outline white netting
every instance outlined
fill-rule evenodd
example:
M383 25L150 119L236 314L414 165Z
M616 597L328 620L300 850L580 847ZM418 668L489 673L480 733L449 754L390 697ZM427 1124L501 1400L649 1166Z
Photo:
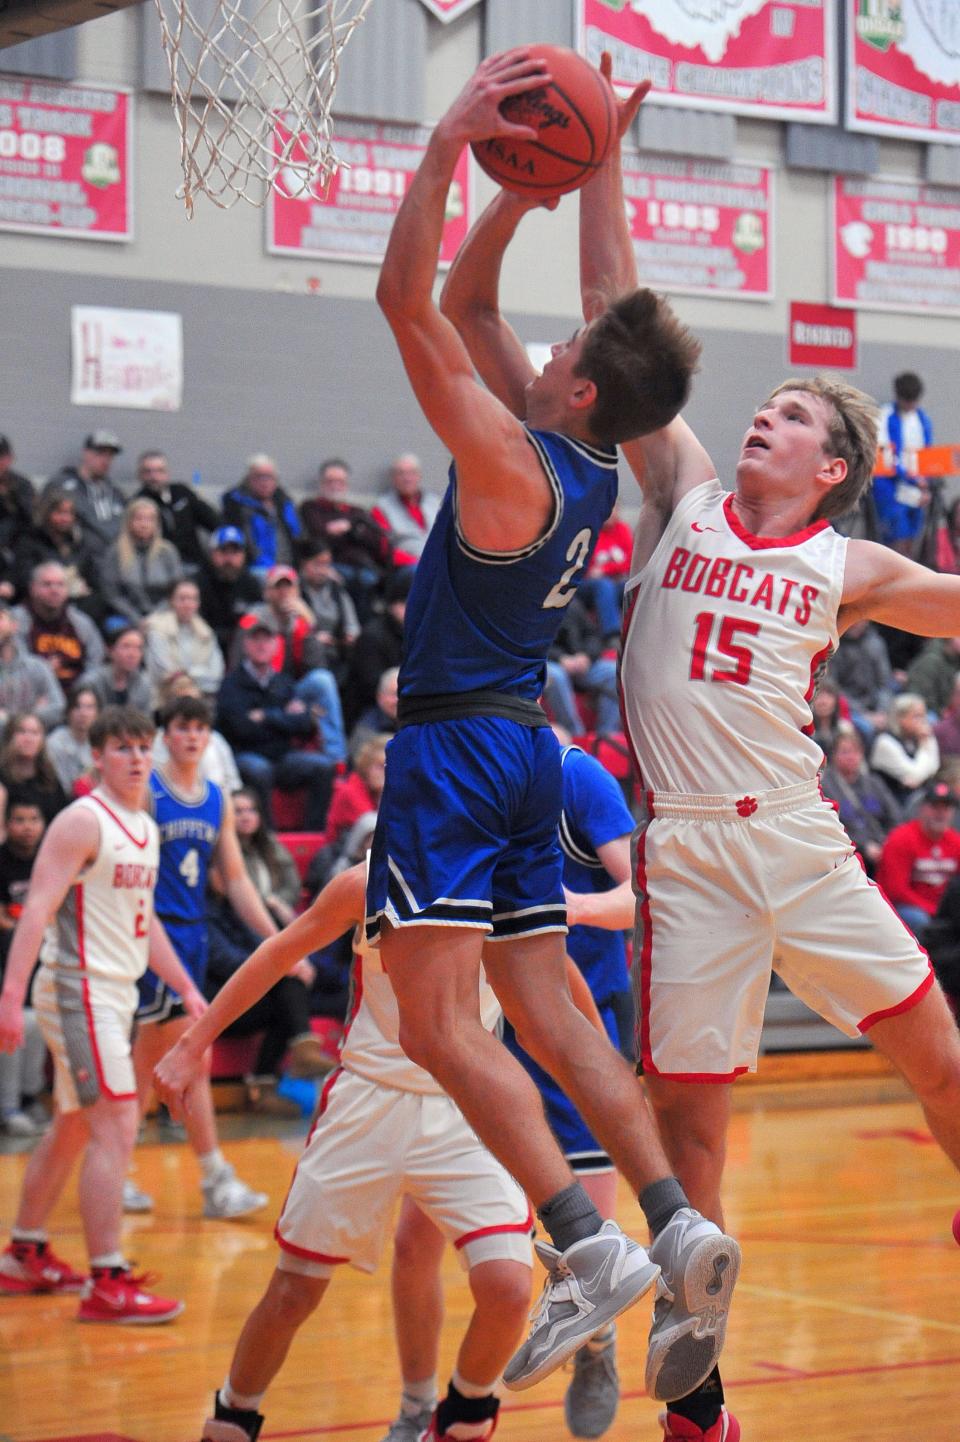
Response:
M160 17L163 43L170 70L173 105L181 136L182 196L189 216L197 195L205 194L219 207L228 208L240 199L261 207L282 171L282 187L289 193L305 195L325 182L338 164L330 139L330 114L341 52L372 0L164 0L155 0Z

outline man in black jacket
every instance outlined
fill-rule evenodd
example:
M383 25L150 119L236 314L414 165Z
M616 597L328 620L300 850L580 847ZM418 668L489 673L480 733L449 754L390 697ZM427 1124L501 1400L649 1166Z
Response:
M147 450L140 455L137 465L137 479L141 485L135 496L151 499L159 510L163 537L175 545L188 573L195 574L202 566L206 556L200 532L212 532L219 523L219 512L201 498L194 486L171 480L168 459L161 451Z
M231 643L240 618L251 610L262 598L262 584L248 567L244 535L238 527L222 526L212 535L209 555L203 558L198 581L200 592L200 613L214 631L225 658L229 660Z
M324 828L336 763L318 750L296 749L298 745L317 742L317 708L296 697L294 678L274 668L277 633L276 621L264 609L251 617L251 624L242 630L243 661L225 675L218 697L217 727L232 746L242 778L260 795L264 817L269 817L272 787L288 790L305 789L305 830L320 831Z

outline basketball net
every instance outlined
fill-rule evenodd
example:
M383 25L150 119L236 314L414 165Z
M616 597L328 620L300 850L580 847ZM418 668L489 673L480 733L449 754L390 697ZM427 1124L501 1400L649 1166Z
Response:
M175 0L155 0L171 79L173 108L177 117L184 182L179 192L191 217L196 197L203 194L224 210L240 199L261 208L274 184L293 195L307 195L324 186L339 164L331 143L331 110L341 53L372 0Z

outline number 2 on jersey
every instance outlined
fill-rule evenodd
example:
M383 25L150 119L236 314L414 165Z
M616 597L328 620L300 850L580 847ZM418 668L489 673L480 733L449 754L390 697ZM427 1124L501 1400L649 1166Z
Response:
M748 647L736 643L735 638L738 632L748 636L757 636L762 628L758 622L742 620L727 616L719 617L714 613L703 612L696 616L696 627L689 674L691 680L746 685L750 681L753 657ZM707 655L716 622L718 623L715 647L720 656L735 662L735 669L707 668Z
M587 564L591 551L592 531L588 528L583 528L574 536L566 553L566 559L571 562L558 581L551 589L543 603L543 609L562 608L567 606L575 594L575 586L567 589L573 576Z

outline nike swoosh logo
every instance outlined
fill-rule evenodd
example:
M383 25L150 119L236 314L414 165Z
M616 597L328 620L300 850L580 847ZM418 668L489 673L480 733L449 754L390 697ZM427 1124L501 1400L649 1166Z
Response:
M708 525L706 526L696 521L690 524L693 531L698 533L711 532L718 534L720 533L718 529Z

